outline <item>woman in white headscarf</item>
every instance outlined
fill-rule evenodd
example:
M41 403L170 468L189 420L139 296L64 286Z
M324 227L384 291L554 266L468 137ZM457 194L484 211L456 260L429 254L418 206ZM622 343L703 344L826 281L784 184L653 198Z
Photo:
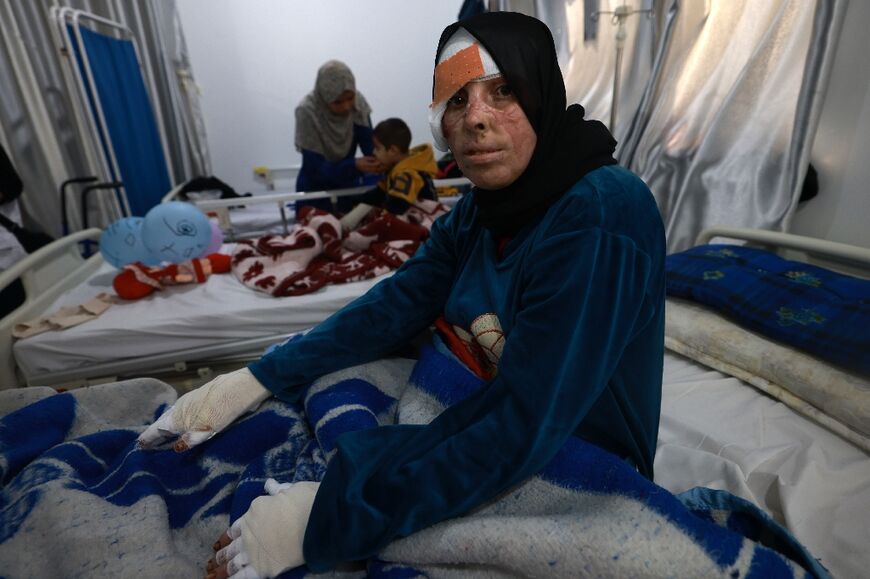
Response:
M295 146L302 155L302 167L297 178L296 187L298 191L312 191L343 188L374 183L382 169L379 162L373 157L372 129L370 120L371 108L362 94L357 91L353 74L347 65L337 60L330 60L319 68L314 90L305 96L296 109ZM358 148L364 156L355 156Z

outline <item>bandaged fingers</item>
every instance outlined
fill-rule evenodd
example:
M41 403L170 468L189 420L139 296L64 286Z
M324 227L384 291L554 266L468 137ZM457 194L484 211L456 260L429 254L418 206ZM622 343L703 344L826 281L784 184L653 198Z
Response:
M217 551L214 558L215 563L219 565L225 564L230 560L242 553L242 542L237 540L241 535L241 525L238 519L226 532L226 536L230 539L230 543Z
M160 416L156 421L146 428L147 429L138 436L138 445L144 448L149 448L157 445L168 439L179 435L175 425L174 412L175 406L173 405Z
M315 482L300 482L284 485L270 478L265 487L270 494L256 498L246 513L234 523L228 532L232 542L221 551L225 552L218 561L226 560L228 572L231 560L254 569L260 577L274 577L287 570L304 564L303 547L304 536L310 514L319 485Z
M225 428L243 414L253 410L269 397L270 393L251 373L246 367L217 377L204 385L184 395L140 435L138 440L140 445L145 448L152 447L174 437L179 437L175 444L175 450L182 451L197 446Z
M278 576L285 571L304 564L303 548L304 534L319 484L314 482L281 483L271 478L265 482L264 488L270 494L261 496L254 500L246 513L234 523L221 538L216 547L223 545L206 568L220 578L225 573L231 579L264 579Z
M241 528L237 521L228 531L229 536L232 540L228 545L216 553L214 561L217 568L225 566L226 575L232 579L261 579L255 568L250 565L250 559L248 555L244 550L243 543L240 539L241 535Z
M282 491L290 489L295 483L279 483L275 478L270 478L265 481L264 488L269 495L277 495Z
M228 575L232 575L239 572L244 568L250 566L250 560L246 552L243 550L241 541L235 540L225 548L218 552L215 558L216 565L226 565L226 570Z
M206 572L206 579L225 579L231 576L240 577L242 572L251 573L253 577L259 577L252 567L250 572L244 571L250 567L249 559L242 549L242 543L239 539L241 533L237 520L236 524L223 533L213 546L215 554L207 563Z
M138 444L143 448L150 448L158 445L168 440L177 438L174 444L175 450L180 452L197 445L212 437L216 433L209 429L198 430L185 432L178 427L175 416L175 405L166 411L138 437Z

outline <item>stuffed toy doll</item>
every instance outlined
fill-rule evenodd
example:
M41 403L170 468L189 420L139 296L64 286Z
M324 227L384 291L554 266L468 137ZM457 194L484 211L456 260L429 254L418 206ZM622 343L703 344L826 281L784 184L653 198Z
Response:
M230 271L231 256L215 253L204 257L169 265L165 267L153 266L148 266L138 262L124 266L124 270L113 279L113 286L117 294L123 299L132 300L140 299L149 295L155 291L163 290L165 286L189 283L203 283L212 273L225 273Z

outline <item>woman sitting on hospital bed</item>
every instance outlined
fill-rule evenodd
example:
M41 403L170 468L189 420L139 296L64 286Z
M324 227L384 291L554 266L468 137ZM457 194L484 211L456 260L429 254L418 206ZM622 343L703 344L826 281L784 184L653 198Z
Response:
M665 233L653 197L644 183L613 160L615 141L601 122L585 120L582 106L566 107L566 96L551 34L543 23L517 13L487 13L447 27L439 42L430 121L437 146L450 149L476 189L433 226L430 238L399 271L302 337L284 344L247 368L223 376L185 395L139 437L146 448L178 434L178 451L203 442L274 394L286 400L301 400L307 384L323 374L388 356L434 324L436 347L464 362L487 386L447 409L428 425L380 427L341 436L322 482L292 483L258 499L219 541L217 558L208 565L215 576L272 576L305 562L315 572L373 555L393 540L453 517L461 516L539 472L572 435L606 449L652 480L662 383Z
M362 94L357 91L353 74L347 65L337 60L330 60L319 68L314 90L307 94L296 108L295 146L302 155L302 165L297 177L296 191L315 191L337 189L374 184L382 171L381 165L373 155L372 129L370 120L371 108ZM311 205L330 210L329 199L301 202L300 205ZM356 157L357 148L365 155Z

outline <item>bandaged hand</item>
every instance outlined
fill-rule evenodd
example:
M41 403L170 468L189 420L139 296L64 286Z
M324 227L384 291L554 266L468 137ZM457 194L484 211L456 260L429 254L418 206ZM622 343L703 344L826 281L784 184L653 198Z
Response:
M225 428L240 416L254 409L271 396L271 392L264 387L246 367L217 377L204 385L183 395L179 399L139 436L138 443L143 448L150 448L170 438L178 437L175 443L175 450L180 452L193 447L207 440Z
M218 543L220 548L213 559L208 562L207 572L218 577L228 576L232 579L264 579L277 576L283 572L304 564L303 545L305 532L312 507L320 483L315 482L279 483L273 479L268 479L264 487L269 494L255 499L246 513L234 523Z

